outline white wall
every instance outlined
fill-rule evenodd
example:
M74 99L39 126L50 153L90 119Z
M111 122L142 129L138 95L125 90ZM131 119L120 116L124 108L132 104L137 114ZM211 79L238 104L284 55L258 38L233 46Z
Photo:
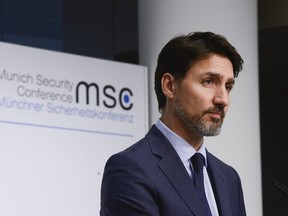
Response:
M159 116L156 98L154 92L154 83L153 78L157 57L163 46L173 37L179 33L188 33L192 31L211 31L222 34L237 48L244 60L244 69L240 74L232 94L232 102L221 135L207 139L209 150L224 161L233 166L240 174L242 181L247 211L247 215L262 216L261 179L260 152L259 105L258 92L258 67L257 44L257 0L251 0L234 1L224 0L212 1L182 0L178 1L172 0L146 0L144 1L139 1L139 22L140 64L148 66L149 73L150 109L150 124L155 123Z

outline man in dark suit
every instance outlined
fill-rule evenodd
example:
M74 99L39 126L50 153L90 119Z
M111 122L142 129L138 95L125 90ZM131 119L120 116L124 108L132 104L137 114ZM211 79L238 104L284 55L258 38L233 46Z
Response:
M107 161L103 178L101 192L101 216L188 216L192 215L199 216L211 215L216 216L245 216L246 214L240 178L234 169L217 158L207 151L204 140L204 136L214 136L220 133L222 124L230 102L230 93L234 85L235 80L242 68L243 60L234 47L223 36L209 32L196 32L174 38L167 43L159 54L155 77L155 89L158 101L158 107L162 117L153 125L145 137L129 148L113 156Z

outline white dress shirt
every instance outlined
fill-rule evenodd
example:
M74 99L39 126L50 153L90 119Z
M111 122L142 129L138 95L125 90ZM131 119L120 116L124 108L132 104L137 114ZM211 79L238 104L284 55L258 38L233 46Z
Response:
M171 130L159 119L156 124L156 127L162 132L172 145L176 151L184 165L187 171L191 178L193 178L193 167L191 162L190 159L196 152L196 150L187 142L181 137ZM207 165L206 148L204 143L203 142L200 148L197 152L202 154L204 156L205 160L205 165L203 168L204 181L205 191L208 203L209 203L210 209L213 216L217 216L219 215L213 191L207 171Z

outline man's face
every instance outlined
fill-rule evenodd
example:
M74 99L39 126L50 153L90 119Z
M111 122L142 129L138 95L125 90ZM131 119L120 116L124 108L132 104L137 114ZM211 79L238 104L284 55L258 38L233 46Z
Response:
M212 136L220 134L222 124L230 102L230 92L234 85L233 69L232 64L228 58L225 58L218 55L211 55L211 56L193 65L188 71L184 79L176 81L173 101L176 118L188 133L197 134L200 136Z

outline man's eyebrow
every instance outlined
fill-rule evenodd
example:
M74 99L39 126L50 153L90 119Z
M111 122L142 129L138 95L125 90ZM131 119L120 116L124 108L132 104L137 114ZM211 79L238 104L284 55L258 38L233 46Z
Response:
M230 83L234 85L236 82L234 78L230 78L232 79L228 79L227 82L228 83Z

